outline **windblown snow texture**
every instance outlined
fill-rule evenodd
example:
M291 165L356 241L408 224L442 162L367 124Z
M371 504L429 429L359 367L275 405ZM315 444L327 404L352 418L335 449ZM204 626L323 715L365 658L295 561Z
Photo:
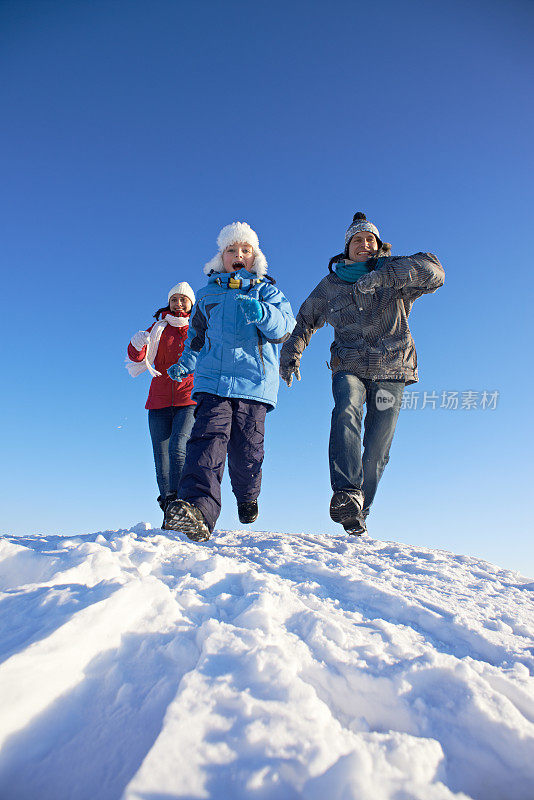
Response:
M142 523L132 529L69 539L57 537L0 538L0 797L4 800L139 800L167 798L234 800L435 800L531 800L534 795L533 585L514 573L473 558L386 542L349 540L343 535L286 535L252 532L219 532L206 545L170 538Z

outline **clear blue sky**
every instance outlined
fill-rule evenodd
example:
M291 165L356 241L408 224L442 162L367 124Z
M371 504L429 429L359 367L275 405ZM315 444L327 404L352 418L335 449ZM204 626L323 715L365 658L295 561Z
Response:
M499 391L497 410L404 410L369 525L373 536L475 554L534 575L532 536L532 278L534 3L528 0L326 2L174 2L170 0L4 0L0 6L2 236L0 246L4 308L2 533L76 533L161 521L145 412L148 377L130 379L122 364L130 334L148 325L174 283L187 279L196 290L205 282L201 266L214 254L216 234L225 223L245 219L258 233L272 273L296 310L325 273L329 257L342 249L344 233L355 211L365 210L398 255L427 249L437 254L446 268L446 287L416 302L410 319L419 354L420 382L412 391ZM278 410L268 416L267 447L259 529L276 531L339 531L328 517L327 443L331 408L330 374L325 365L333 332L327 327L316 334L302 360L302 383L281 387ZM226 480L221 529L238 527L234 500Z

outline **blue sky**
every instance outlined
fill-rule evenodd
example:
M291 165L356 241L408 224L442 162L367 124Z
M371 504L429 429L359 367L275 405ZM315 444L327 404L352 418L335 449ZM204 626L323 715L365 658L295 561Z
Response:
M344 233L356 210L365 210L397 254L435 251L446 269L446 287L416 302L410 321L419 354L420 383L407 391L431 392L500 392L497 409L405 409L369 524L373 536L478 555L534 575L530 503L532 479L532 217L533 65L534 3L527 0L434 3L427 0L360 2L220 2L4 0L0 7L2 234L0 246L5 330L2 533L74 533L161 522L144 404L149 386L146 376L131 380L122 364L131 333L148 325L174 283L187 279L196 290L203 284L202 266L214 254L217 231L230 221L245 220L257 231L271 271L296 310L325 273L329 257L342 249ZM327 360L332 330L318 331L302 360L302 383L281 387L277 411L269 415L259 530L339 532L328 516L327 442L332 404ZM221 528L238 527L235 503L226 479Z

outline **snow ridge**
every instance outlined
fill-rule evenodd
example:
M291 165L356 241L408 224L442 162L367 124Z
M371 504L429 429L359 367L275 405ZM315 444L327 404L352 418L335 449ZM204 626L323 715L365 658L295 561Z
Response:
M48 800L196 798L339 800L531 800L534 781L534 663L532 593L534 586L517 574L474 558L400 544L327 535L221 531L203 545L168 536L142 523L127 531L109 531L82 537L0 537L0 797L4 800Z

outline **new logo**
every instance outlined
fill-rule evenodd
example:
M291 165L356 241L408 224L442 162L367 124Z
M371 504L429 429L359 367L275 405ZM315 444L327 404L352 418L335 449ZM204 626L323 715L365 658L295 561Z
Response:
M387 390L383 389L378 389L376 396L376 406L378 410L386 410L394 406L395 402L395 396Z

